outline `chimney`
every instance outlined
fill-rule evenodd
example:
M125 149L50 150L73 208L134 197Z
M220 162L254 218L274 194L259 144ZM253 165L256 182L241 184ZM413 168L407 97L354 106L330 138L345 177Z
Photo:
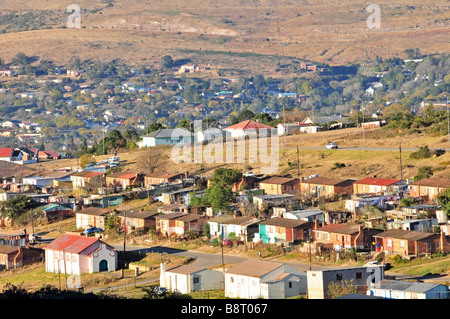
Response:
M142 208L140 208L139 212L142 213L144 212L144 209Z

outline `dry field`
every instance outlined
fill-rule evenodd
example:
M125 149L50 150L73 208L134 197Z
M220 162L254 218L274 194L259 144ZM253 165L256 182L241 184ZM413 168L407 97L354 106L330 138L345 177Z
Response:
M285 138L280 137L279 165L278 170L275 174L283 175L290 174L297 177L297 156L296 147L299 146L300 175L304 177L316 174L323 176L351 178L360 178L368 176L376 176L386 178L400 178L400 154L398 149L400 142L403 150L402 155L403 178L413 178L421 166L432 166L434 173L433 177L450 178L450 153L448 152L441 156L420 160L415 160L408 158L412 151L404 150L408 148L416 148L427 145L431 148L450 148L447 138L442 136L434 137L420 134L412 135L405 135L389 133L382 129L366 130L364 141L361 129L350 128L334 131L320 132L316 134L307 134L295 135L286 137L285 150L280 147ZM200 163L174 163L171 158L172 147L158 149L165 162L159 170L168 172L175 171L188 171L193 174L210 175L217 167L232 167L245 171L251 170L259 174L261 167L268 167L267 163L258 162L252 164L248 159L248 147L245 163L218 163L208 163L204 161ZM141 171L142 167L139 163L139 156L147 151L143 150L134 150L132 151L123 151L118 154L121 158L123 171ZM75 168L77 164L77 159L62 160L42 162L30 165L43 169ZM327 150L324 146L330 141L337 142L340 147L347 147L356 149ZM391 150L364 150L357 147L377 147L394 148ZM333 169L334 163L344 163L345 167ZM99 162L110 156L99 156L95 159ZM306 149L309 147L316 147L320 149Z
M438 2L429 0L413 1L399 0L394 4L389 1L377 2L381 10L381 28L373 31L367 27L367 20L372 12L365 12L371 1L355 1L343 0L332 4L323 0L303 0L299 1L285 0L220 0L216 1L184 0L159 1L153 0L115 0L110 7L102 1L19 0L0 3L0 9L3 14L13 10L24 12L31 10L52 10L55 20L64 22L46 29L0 34L1 57L7 61L20 51L32 56L37 56L63 63L68 61L73 54L85 59L117 59L138 65L158 62L162 55L169 54L176 59L189 58L198 63L211 63L220 68L231 67L258 70L262 73L272 75L275 63L287 56L335 65L356 62L377 56L388 57L397 56L404 57L404 49L418 47L423 54L450 53L448 37L450 25L450 5L443 1ZM81 29L64 29L66 20L70 13L66 13L67 5L77 3L81 9ZM244 53L237 56L229 53Z

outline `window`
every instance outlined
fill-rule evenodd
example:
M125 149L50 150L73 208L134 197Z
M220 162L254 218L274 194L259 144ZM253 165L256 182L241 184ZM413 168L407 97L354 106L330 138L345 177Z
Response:
M341 279L342 281L342 275L343 274L340 273L336 274L336 280L340 281Z
M402 239L402 241L400 241L400 247L403 247L401 248L405 247L405 243Z
M194 277L193 280L194 285L195 284L199 284L200 282L200 277Z
M288 285L289 288L292 288L292 282L289 282Z
M392 239L388 239L387 242L387 246L392 247Z
M234 283L234 277L230 277L230 283Z
M360 272L356 272L356 279L362 279L362 273Z

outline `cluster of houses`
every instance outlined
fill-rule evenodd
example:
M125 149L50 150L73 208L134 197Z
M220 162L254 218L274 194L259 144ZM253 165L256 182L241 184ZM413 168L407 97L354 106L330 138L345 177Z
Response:
M396 254L408 259L441 252L450 253L450 242L447 216L436 201L437 194L450 188L450 179L425 179L409 184L399 179L365 178L357 180L314 176L305 179L282 176L262 176L244 173L242 180L233 187L237 200L229 205L232 214L214 211L209 207L191 207L190 198L195 193L191 176L187 173L158 173L143 175L128 172L106 175L101 172L85 170L78 172L48 172L36 171L24 177L24 182L30 178L41 183L45 180L71 184L75 187L85 188L95 180L109 187L128 188L134 185L147 185L147 195L161 204L157 210L145 210L141 209L117 211L114 207L114 194L100 196L100 202L91 200L80 205L70 205L62 201L51 201L53 195L45 197L43 210L49 218L75 217L78 230L93 227L104 229L109 216L116 215L125 233L154 229L160 236L189 238L190 234L203 234L218 240L253 246L268 244L303 247L317 254L325 252L354 250L370 253ZM311 298L328 298L326 286L334 279L355 278L359 291L368 297L391 298L448 298L448 286L424 283L405 284L384 277L383 268L376 268L376 272L381 272L381 278L371 285L367 279L374 272L366 267L355 267L303 272L282 263L250 259L225 270L214 270L185 265L171 269L162 264L160 281L162 287L183 292L210 289L225 289L225 296L232 298L283 298L304 294ZM11 268L45 259L46 271L77 274L118 270L117 251L98 237L80 236L80 233L65 233L46 246L40 253L26 243L25 246L0 245L0 258L5 268ZM345 199L345 210L333 211L303 205L302 198ZM254 204L258 211L270 212L264 218L262 214L244 215L242 204ZM417 205L402 207L397 204L405 196L417 200ZM379 208L382 214L371 216L372 207ZM400 289L402 285L408 288L408 294ZM362 222L354 221L366 214ZM384 222L387 227L376 227ZM34 197L42 203L43 197ZM400 287L397 293L393 287Z

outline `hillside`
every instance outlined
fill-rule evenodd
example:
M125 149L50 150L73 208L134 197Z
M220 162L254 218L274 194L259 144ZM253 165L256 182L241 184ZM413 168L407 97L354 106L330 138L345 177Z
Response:
M432 0L412 1L401 0L392 5L388 0L377 4L381 7L381 30L372 30L367 27L367 20L371 13L365 10L371 1L360 2L345 0L331 6L325 1L253 0L208 1L188 0L165 1L145 0L77 1L81 9L81 29L66 29L66 20L70 13L65 12L67 7L73 1L40 0L22 1L0 3L1 14L37 12L37 16L25 28L12 25L7 20L0 23L0 41L3 59L10 60L18 51L65 64L73 54L83 59L101 58L106 60L117 59L137 64L157 62L165 53L177 58L189 58L198 63L215 63L220 68L239 67L258 69L262 72L269 72L268 67L282 61L282 57L292 57L333 65L341 65L379 57L404 56L404 49L419 48L423 54L449 53L450 47L448 40L450 13L448 4L436 4ZM240 56L230 55L232 53L246 53Z
M404 136L380 129L374 129L366 132L364 141L361 129L350 128L334 131L328 131L311 134L294 135L286 137L286 149L282 150L280 146L279 168L276 174L291 174L297 177L297 158L296 147L299 146L300 173L303 178L315 174L322 176L353 178L360 178L373 175L386 178L400 178L398 146L401 141L403 149L416 148L427 145L431 148L450 148L446 137L437 137L421 134ZM161 166L160 170L168 172L175 171L188 171L193 174L199 174L210 175L215 168L222 167L232 167L246 171L251 170L258 174L260 168L269 164L260 163L248 163L248 158L245 164L199 163L186 163L176 164L170 159L172 148L168 147L161 149L161 154L165 155L165 163ZM410 159L411 150L402 150L403 178L413 178L421 166L432 166L434 177L448 178L450 167L450 152L446 153L442 156L419 160ZM146 150L135 150L133 151L122 151L117 155L121 157L123 171L142 171L142 167L139 163L139 158ZM42 169L74 168L77 164L77 159L64 159L62 160L42 162L30 165ZM337 142L340 147L354 147L355 149L326 150L324 146L330 141ZM392 150L361 150L356 147L378 147L395 148ZM345 163L345 168L333 169L334 163ZM95 158L98 162L110 156L99 156ZM309 147L316 147L319 149L304 149ZM280 137L280 144L284 139Z

